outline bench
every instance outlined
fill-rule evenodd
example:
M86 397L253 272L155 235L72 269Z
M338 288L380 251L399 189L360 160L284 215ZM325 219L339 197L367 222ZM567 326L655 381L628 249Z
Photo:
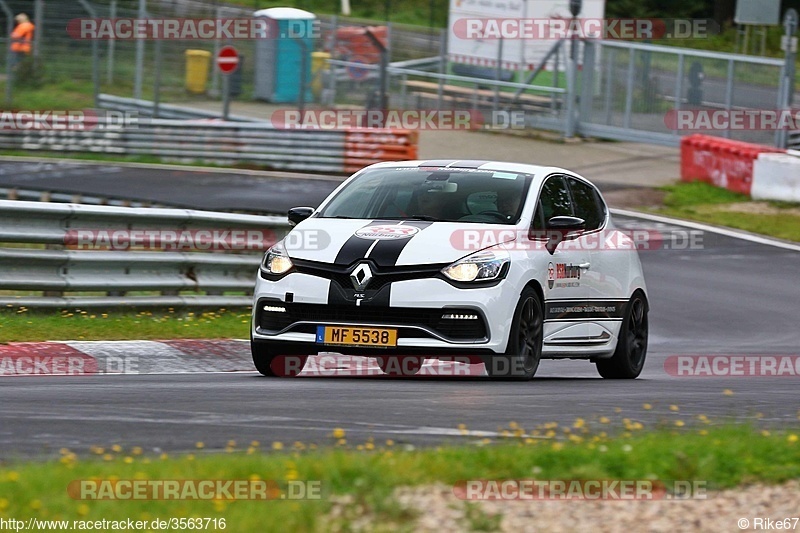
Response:
M494 89L473 88L455 85L442 85L442 95L444 100L476 107L480 103L493 103L495 96ZM525 94L515 97L513 93L506 91L499 91L497 95L498 102L502 104L515 104L524 108L530 107L540 111L544 108L550 109L553 105L552 98L548 96ZM415 80L407 80L403 82L406 89L411 90L411 94L419 99L424 95L428 95L434 99L438 98L439 84L435 82L431 82ZM560 103L556 102L557 108Z

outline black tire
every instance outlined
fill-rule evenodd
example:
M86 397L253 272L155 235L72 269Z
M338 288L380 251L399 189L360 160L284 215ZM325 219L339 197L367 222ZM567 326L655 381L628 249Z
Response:
M509 340L505 354L492 356L484 362L487 373L492 378L526 381L532 379L538 368L541 359L543 340L543 308L541 299L536 291L531 288L525 288L522 293L514 314Z
M254 365L258 372L267 377L296 377L303 369L307 360L307 356L301 355L280 355L272 353L267 344L251 341L251 351Z
M416 375L420 370L424 361L423 357L409 356L402 357L396 356L377 357L377 362L384 374L395 377L404 376L406 377Z
M618 337L618 344L612 357L607 359L600 359L596 361L597 370L602 377L608 379L634 379L639 376L645 363L649 331L648 318L648 305L643 293L637 290L626 305L625 316Z

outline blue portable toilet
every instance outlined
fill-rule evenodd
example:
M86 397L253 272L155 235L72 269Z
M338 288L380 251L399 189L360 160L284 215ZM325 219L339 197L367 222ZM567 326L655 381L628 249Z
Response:
M255 98L277 103L295 103L300 99L301 69L304 62L305 72L306 93L304 100L308 103L312 98L311 54L313 50L313 36L316 30L316 16L309 12L295 8L279 7L255 11L254 16L269 19L269 38L257 40L255 50Z

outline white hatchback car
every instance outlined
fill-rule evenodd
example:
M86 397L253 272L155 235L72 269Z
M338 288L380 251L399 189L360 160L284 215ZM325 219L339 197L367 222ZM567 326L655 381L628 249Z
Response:
M632 240L614 227L601 194L589 181L565 169L499 162L438 160L382 163L366 167L342 183L318 208L302 207L288 211L293 230L265 254L255 288L250 342L255 366L264 376L294 375L301 371L308 355L329 352L376 357L386 373L410 375L418 372L425 358L468 357L471 362L483 362L489 377L530 380L542 359L585 359L595 363L604 378L637 378L644 366L648 336L648 299L640 261Z

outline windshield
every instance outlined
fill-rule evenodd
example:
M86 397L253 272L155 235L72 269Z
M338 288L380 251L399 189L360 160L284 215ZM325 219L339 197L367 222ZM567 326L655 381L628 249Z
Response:
M493 223L498 224L513 224L518 220L531 179L531 175L497 171L439 168L380 168L366 171L353 180L324 207L319 216L323 218L347 218L393 220L416 219L436 221Z

